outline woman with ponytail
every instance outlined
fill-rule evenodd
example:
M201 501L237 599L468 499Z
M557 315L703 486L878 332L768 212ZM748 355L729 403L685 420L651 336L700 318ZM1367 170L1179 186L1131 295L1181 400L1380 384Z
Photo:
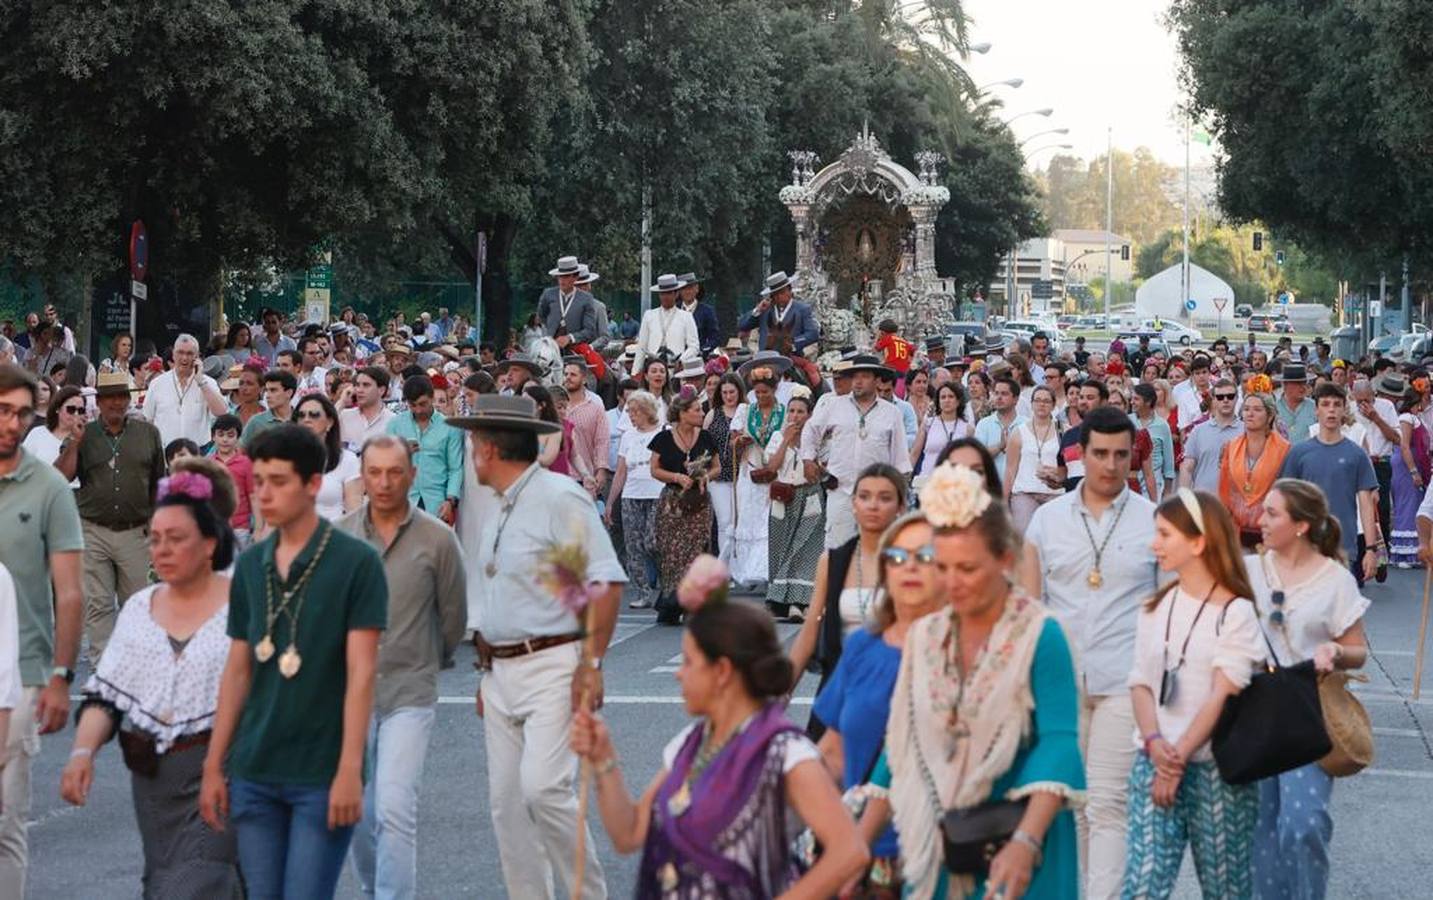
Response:
M220 678L230 649L227 626L230 579L222 573L233 561L234 537L227 521L232 514L232 496L199 471L179 471L159 482L149 538L152 566L160 581L128 597L96 671L85 685L71 757L62 774L61 794L69 803L84 806L94 778L94 754L117 734L124 762L132 773L132 791L144 854L143 897L227 898L240 896L233 831L215 832L197 814L201 773L216 710Z
M832 897L868 863L868 854L817 749L786 716L784 701L794 675L768 614L761 607L727 601L729 570L713 556L697 557L676 591L687 616L678 679L687 712L697 718L664 747L661 769L636 801L627 790L607 726L598 715L580 709L573 718L572 749L593 766L601 818L615 848L624 855L643 850L636 897ZM823 850L816 864L803 875L798 871L787 826L788 808L810 827Z
M1370 602L1362 596L1342 550L1340 523L1331 514L1322 490L1310 482L1294 479L1277 480L1265 498L1261 527L1265 554L1246 558L1264 631L1282 666L1312 659L1319 672L1363 667L1367 657L1367 643L1362 620ZM1328 808L1333 780L1316 762L1259 782L1259 810L1253 850L1253 874L1256 895L1263 898L1323 898L1327 883L1332 822Z

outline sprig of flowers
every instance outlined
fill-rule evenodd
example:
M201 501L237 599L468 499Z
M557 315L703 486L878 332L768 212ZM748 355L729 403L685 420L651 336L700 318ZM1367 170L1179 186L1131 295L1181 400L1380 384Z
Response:
M607 590L604 584L586 579L589 560L585 547L579 541L568 544L554 544L543 553L537 572L537 580L557 599L564 609L580 619L588 605Z
M706 476L712 457L709 452L703 452L686 463L686 474L694 479L700 480Z
M984 513L992 502L983 477L970 468L947 461L934 470L920 492L920 505L928 520L937 528L964 528Z
M676 592L679 605L690 614L710 602L725 600L728 594L730 582L730 573L725 563L710 554L702 554L695 558L679 582Z

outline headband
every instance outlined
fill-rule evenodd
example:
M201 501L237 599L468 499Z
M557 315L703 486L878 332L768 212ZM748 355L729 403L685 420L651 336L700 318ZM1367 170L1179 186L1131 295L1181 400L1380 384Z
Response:
M1197 530L1202 536L1205 532L1204 520L1201 507L1196 494L1187 487L1181 487L1176 494L1193 520Z

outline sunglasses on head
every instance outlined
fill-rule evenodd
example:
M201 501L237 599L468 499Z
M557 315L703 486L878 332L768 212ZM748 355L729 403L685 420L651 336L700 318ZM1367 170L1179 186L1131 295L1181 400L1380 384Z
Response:
M889 547L882 551L882 557L889 566L903 566L913 559L918 565L927 566L935 562L935 552L933 546L927 545L913 551L899 547Z

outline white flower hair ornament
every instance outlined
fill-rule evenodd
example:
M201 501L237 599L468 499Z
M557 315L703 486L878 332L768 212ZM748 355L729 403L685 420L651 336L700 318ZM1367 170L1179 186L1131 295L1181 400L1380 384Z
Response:
M983 477L968 466L958 465L947 461L934 470L920 491L920 506L930 523L937 528L965 528L982 515L993 502Z

